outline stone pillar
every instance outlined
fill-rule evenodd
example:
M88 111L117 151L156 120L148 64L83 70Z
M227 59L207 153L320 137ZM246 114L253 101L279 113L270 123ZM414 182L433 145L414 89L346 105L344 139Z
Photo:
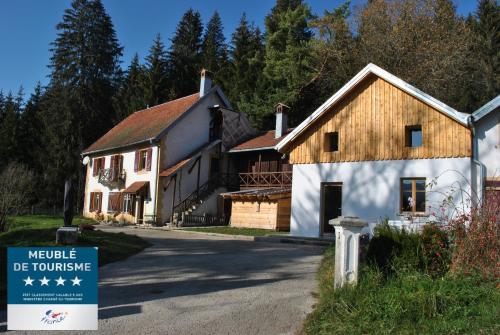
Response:
M359 256L359 241L361 230L365 227L369 225L365 222L356 217L345 217L341 216L328 222L329 224L334 226L336 239L335 243L336 247L335 254L335 277L334 282L335 288L341 288L345 283L355 284L358 278Z

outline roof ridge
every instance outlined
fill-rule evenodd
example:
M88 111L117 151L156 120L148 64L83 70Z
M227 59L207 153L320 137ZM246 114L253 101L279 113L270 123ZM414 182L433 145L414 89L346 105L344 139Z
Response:
M192 97L193 96L198 94L200 93L196 92L195 93L185 96L171 100L155 105L150 107L135 111L133 114L150 110L150 109L159 107L163 105L175 102L179 100L180 100Z

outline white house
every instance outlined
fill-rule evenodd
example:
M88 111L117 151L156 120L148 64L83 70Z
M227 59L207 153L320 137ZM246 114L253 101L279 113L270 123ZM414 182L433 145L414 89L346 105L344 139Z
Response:
M495 193L497 198L500 199L498 195L500 192L500 95L495 98L480 108L471 115L471 125L474 136L473 146L475 155L473 163L473 170L475 177L473 182L477 187L480 193L484 189Z
M180 213L184 208L197 209L202 213L218 214L217 192L222 192L218 178L224 167L222 153L253 132L245 115L230 110L231 105L219 87L212 87L208 71L202 70L200 91L193 94L133 113L83 151L84 162L88 162L87 168L84 203L84 216L88 217L121 220L134 223L154 222L159 223L171 222L174 212Z
M411 216L413 220L422 221L432 220L433 213L447 196L451 195L453 204L465 209L471 204L466 195L475 193L478 186L473 184L473 162L481 160L493 168L499 164L498 151L489 151L492 144L488 142L483 150L481 140L479 159L474 159L472 143L473 129L470 115L459 112L405 82L377 66L370 63L281 141L276 147L280 152L289 154L289 159L293 166L291 225L291 235L316 237L334 231L327 221L338 216L355 216L370 222L377 222L383 219L396 220ZM477 132L489 132L493 123L485 118L485 125L479 122ZM498 130L498 112L495 125Z

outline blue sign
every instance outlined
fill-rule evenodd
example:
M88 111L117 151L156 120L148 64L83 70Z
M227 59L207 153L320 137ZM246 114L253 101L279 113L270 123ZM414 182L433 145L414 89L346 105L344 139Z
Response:
M8 330L92 330L97 329L98 277L97 248L91 247L40 247L24 248L8 248L8 278L7 283L8 317Z

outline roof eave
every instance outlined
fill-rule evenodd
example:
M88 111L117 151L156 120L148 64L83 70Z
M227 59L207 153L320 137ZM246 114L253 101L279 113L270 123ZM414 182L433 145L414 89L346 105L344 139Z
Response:
M154 138L149 138L147 139L131 143L124 145L113 147L100 149L89 151L84 151L80 154L81 156L88 155L93 155L97 153L101 153L111 151L116 151L114 150L129 148L137 145L146 143L148 142L152 144L157 142L158 141Z
M275 146L272 146L268 147L262 147L256 148L238 149L232 149L228 151L228 153L232 153L247 152L253 151L268 150L276 150L276 148Z
M500 107L500 95L499 95L475 111L472 115L473 121L477 121L489 114L491 112L495 110L499 107Z

